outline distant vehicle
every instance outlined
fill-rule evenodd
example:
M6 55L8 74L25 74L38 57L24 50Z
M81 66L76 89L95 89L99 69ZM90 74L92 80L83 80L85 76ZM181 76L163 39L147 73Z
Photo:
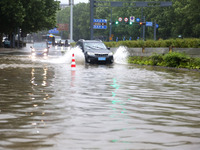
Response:
M55 45L60 46L61 46L61 37L59 36L55 36Z
M6 48L10 48L11 47L11 43L9 39L8 41L8 38L4 38L3 43L4 47Z
M45 39L46 39L46 40L49 46L50 45L55 45L55 35L51 34L46 34L45 36L44 34L42 38Z
M66 42L67 43L65 39L62 39L61 42L61 46L66 46Z
M113 54L105 45L102 41L92 40L79 40L76 45L80 47L82 50L85 56L85 59L87 63L109 63L109 64L113 63L114 59L113 61Z
M67 47L71 45L69 44L67 39L62 39L61 42L61 46L64 46Z
M55 36L55 45L59 46L63 46L68 47L69 45L67 40L65 39L61 39L61 37L59 36Z
M38 57L36 56L41 57L47 58L46 57L48 56L49 50L48 44L45 42L41 43L34 43L33 46L29 47L31 48L31 56L34 57Z

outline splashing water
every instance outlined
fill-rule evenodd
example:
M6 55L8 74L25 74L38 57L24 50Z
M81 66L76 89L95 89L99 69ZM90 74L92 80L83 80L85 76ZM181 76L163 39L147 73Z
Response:
M122 46L120 46L116 51L114 55L114 62L118 64L127 64L127 60L129 53L126 47Z
M76 62L76 63L81 64L85 63L85 58L84 54L80 48L78 47L73 47L75 48L71 48L71 49L67 51L63 57L63 60L64 58L66 63L71 63L72 58L72 54L74 54Z
M66 63L70 64L72 60L72 54L74 54L76 63L79 64L84 64L85 62L85 58L83 53L81 49L77 47L73 47L75 48L69 48L64 55L58 58L44 60L40 60L44 62L56 63L60 64L58 63Z

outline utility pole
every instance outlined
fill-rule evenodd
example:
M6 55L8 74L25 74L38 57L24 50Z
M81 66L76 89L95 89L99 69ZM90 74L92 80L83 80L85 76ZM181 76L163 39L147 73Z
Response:
M74 0L69 0L70 10L70 43L74 42L73 41L73 8Z
M147 26L143 25L143 41L145 41L145 27ZM145 22L145 16L143 16L143 22Z
M154 39L156 42L156 21L154 21Z
M110 38L112 34L112 7L111 10L111 14L110 23L110 27L109 40L110 42Z
M90 39L93 40L93 36L94 32L93 29L94 15L94 0L90 0Z
M141 22L143 22L143 7L141 7ZM141 31L140 36L142 40L143 37L143 29L141 27Z
M19 42L20 44L20 30L18 26L17 28L18 39L17 42L17 46L18 50L20 47Z

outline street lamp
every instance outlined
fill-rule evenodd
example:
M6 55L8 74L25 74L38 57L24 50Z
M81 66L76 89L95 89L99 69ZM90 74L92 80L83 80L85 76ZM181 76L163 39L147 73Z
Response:
M74 0L69 0L70 10L70 43L72 43L73 39L73 8Z

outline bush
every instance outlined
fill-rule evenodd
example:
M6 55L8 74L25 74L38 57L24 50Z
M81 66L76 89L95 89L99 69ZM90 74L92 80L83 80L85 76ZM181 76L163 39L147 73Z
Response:
M165 40L160 40L155 42L155 47L170 47L167 45L167 41Z
M176 39L160 40L156 41L152 40L142 41L144 40L131 41L127 41L111 42L105 42L106 46L110 47L114 47L125 46L130 48L139 47L170 47L185 48L200 48L200 39L191 38L188 38L184 39Z
M179 67L181 63L182 65L190 60L189 56L185 55L184 53L172 52L173 53L168 53L164 55L163 59L166 66L169 67Z
M188 67L189 68L196 69L200 69L200 58L192 58Z
M161 54L154 54L150 57L135 56L129 57L128 62L130 63L144 65L162 66L172 67L183 68L196 69L200 69L200 58L191 58L183 53L174 52L163 55Z
M151 61L151 65L158 65L163 62L163 55L159 54L155 54L157 53L154 54L150 57Z
M73 47L77 46L76 45L76 43L74 42L69 44Z

